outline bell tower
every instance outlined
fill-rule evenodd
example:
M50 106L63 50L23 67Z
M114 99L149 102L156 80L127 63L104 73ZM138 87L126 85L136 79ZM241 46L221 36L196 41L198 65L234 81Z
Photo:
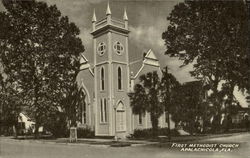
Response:
M113 18L110 7L108 2L106 12L106 16L98 21L94 10L92 21L92 25L93 47L94 58L95 94L95 129L96 135L107 136L114 136L126 134L131 131L131 110L129 104L129 99L127 94L129 90L129 68L128 45L128 37L129 33L128 26L128 18L127 13L125 8L124 11L124 15L122 20L117 19Z

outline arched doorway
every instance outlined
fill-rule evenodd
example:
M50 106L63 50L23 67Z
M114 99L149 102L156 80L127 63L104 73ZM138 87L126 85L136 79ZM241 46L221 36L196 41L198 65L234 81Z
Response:
M121 132L126 131L126 113L124 104L120 101L117 106L116 111L116 130L117 132Z

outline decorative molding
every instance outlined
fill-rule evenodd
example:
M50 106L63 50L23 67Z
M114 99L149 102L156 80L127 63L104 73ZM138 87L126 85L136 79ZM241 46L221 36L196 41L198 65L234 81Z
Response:
M153 61L147 60L142 62L144 62L144 64L156 67L160 67L159 62L157 61Z
M109 62L108 61L102 61L104 62L99 62L99 63L95 65L97 66L104 65L105 64L109 64Z
M128 34L130 31L124 28L117 26L110 25L106 25L90 33L95 37L100 36L99 34L102 33L107 33L104 31L110 32L112 29L112 31L116 31L124 34Z

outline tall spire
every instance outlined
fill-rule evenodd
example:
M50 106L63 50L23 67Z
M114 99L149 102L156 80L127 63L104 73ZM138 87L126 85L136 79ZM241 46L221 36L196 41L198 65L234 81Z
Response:
M124 8L124 14L123 19L124 21L128 21L128 16L127 15L126 8Z
M92 22L96 22L97 20L96 19L95 8L93 12Z
M111 11L109 5L109 1L108 1L106 13L106 15L111 15Z

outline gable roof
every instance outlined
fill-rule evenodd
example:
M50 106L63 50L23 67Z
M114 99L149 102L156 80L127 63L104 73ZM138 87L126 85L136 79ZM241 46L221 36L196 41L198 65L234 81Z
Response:
M160 68L159 62L153 51L150 48L146 54L143 59L135 61L130 63L130 67L131 77L134 78L138 77L138 75L142 70L143 69L145 64L148 65Z
M81 53L80 62L80 72L82 70L89 69L90 73L94 76L94 74L89 63L88 62L87 58L82 54Z
M146 64L153 66L160 67L159 62L153 51L150 49L146 54L144 58L144 59L143 63Z
M129 64L130 72L131 76L135 76L137 73L141 68L143 64L143 59L139 59L139 60L134 61Z
M80 64L84 64L89 62L88 61L86 57L82 54L80 56Z
M148 51L145 56L146 59L157 60L158 62L158 60L153 51L151 49L149 50Z

